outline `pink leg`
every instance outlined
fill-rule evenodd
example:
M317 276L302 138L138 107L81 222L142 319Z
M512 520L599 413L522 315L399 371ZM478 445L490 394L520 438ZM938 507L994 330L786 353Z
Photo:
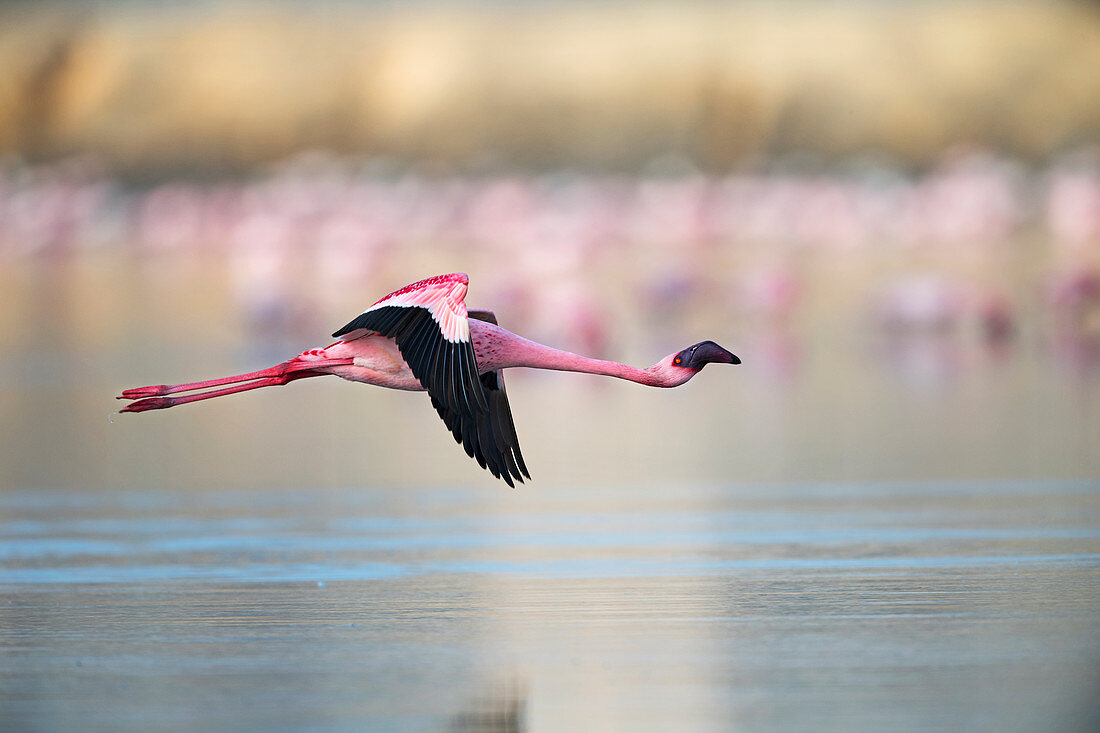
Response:
M136 399L160 396L235 383L263 379L278 378L296 372L333 366L344 366L354 363L350 358L337 359L305 360L294 358L270 368L249 373L216 379L175 385L157 385L125 389L117 399Z
M167 396L150 396L131 403L122 408L119 412L141 412L149 410L169 408L178 405L236 393L264 387L282 385L300 378L319 376L324 376L324 372L299 370L275 376L255 379L246 383L220 389L173 397ZM220 380L212 380L209 384L218 382ZM131 392L136 390L127 390Z

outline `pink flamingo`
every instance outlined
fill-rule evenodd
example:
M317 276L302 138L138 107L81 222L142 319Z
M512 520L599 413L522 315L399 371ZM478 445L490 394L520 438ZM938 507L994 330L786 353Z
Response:
M499 327L490 311L468 311L464 302L469 278L459 272L422 280L390 293L332 335L340 340L324 348L310 349L274 367L246 374L186 384L149 386L125 390L118 398L134 400L120 411L135 412L164 408L263 387L282 385L301 378L332 374L351 381L410 391L427 391L435 408L454 437L479 464L510 485L530 477L521 454L501 372L506 367L527 367L608 375L655 387L673 387L686 383L710 362L739 364L741 359L711 341L703 341L666 357L645 370L614 362L589 358L533 342Z

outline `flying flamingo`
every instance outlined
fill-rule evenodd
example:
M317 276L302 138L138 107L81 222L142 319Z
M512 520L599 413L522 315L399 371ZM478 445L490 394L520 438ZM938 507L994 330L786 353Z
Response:
M739 364L741 359L711 341L704 341L672 354L646 369L585 357L536 343L499 327L491 311L468 311L464 301L468 285L467 275L456 273L427 278L390 293L332 335L340 340L326 347L311 349L271 368L235 376L178 385L156 385L125 390L118 398L134 400L120 411L127 412L154 410L263 387L282 385L301 378L331 374L352 381L396 389L428 392L433 405L454 437L479 464L511 486L530 475L521 454L501 370L512 367L528 367L608 375L655 387L674 387L685 383L710 362Z

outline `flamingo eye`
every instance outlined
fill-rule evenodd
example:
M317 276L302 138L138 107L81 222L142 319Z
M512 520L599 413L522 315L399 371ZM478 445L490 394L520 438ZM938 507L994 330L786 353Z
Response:
M679 365L682 363L682 359L680 356L676 356L673 362L675 365Z

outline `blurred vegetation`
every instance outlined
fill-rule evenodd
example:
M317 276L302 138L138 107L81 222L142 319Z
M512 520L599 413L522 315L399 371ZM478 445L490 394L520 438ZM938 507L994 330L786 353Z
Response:
M0 8L0 152L32 163L88 151L129 174L237 172L307 147L435 164L448 169L472 170L500 165L638 170L663 153L679 154L707 171L731 170L760 158L804 152L828 161L870 152L915 167L927 167L947 146L976 143L1005 155L1034 161L1100 139L1100 11L1094 3L980 2L957 3L801 3L720 5L708 3L459 5L201 4L174 7L121 4L21 4Z

